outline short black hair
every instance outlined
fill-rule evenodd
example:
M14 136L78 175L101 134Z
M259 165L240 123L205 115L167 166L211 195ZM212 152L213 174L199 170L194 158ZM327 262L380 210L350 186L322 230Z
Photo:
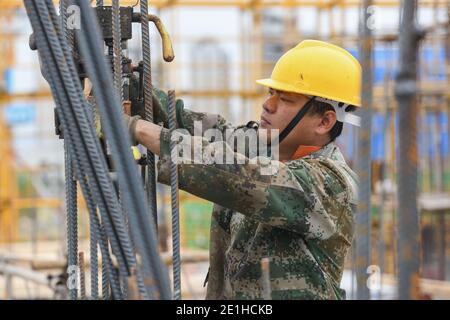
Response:
M324 115L325 112L330 111L335 111L332 105L329 104L325 102L314 100L313 99L312 104L312 105L309 111L308 112L309 115ZM343 122L337 121L333 127L329 132L330 138L330 142L336 141L334 140L341 135L343 128ZM348 112L353 112L357 109L356 108L355 106L350 105L346 107L345 111Z

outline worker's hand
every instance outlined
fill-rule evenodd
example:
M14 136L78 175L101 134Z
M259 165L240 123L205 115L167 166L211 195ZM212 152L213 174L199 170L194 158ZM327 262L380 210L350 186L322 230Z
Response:
M122 117L130 136L132 145L136 145L137 143L135 135L135 128L137 120L141 119L141 117L137 115L132 117L130 116L131 106L131 101L124 101L122 105L123 112ZM95 104L95 100L93 96L89 95L86 98L88 102L93 108L94 124L96 135L99 139L103 138L103 132L100 117L99 111Z
M169 102L167 93L153 86L153 93L152 91L153 101L153 114L154 122L157 124L163 125L164 127L169 128L168 121L168 106ZM182 99L177 99L175 107L177 112L175 113L180 114L184 107L184 103Z
M140 115L131 116L131 101L127 100L122 103L122 110L123 112L122 117L131 139L131 144L134 146L138 144L135 133L136 123L138 120L142 119Z

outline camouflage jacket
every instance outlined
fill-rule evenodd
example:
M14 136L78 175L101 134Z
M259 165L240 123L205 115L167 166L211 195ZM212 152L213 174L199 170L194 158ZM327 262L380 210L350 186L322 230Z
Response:
M179 188L214 203L210 235L210 266L206 299L261 299L263 295L260 261L264 257L269 257L271 299L345 299L345 291L339 288L343 272L345 258L352 242L357 177L347 165L339 149L333 142L318 151L302 158L279 164L277 174L261 176L256 164L178 164ZM216 128L222 131L233 127L220 116L183 110L177 117L178 126L190 132L183 139L201 139L202 147L206 148L210 143L223 143L224 148L231 147L225 142L211 142L199 137L193 137L193 120L202 121L203 129ZM158 181L169 184L170 131L163 129L161 136L161 153L158 168ZM235 154L237 158L243 155Z

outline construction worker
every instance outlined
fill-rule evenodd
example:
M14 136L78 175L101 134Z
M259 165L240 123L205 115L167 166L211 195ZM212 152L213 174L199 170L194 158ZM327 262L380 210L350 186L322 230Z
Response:
M268 129L279 129L279 160L268 159L269 163L278 165L277 173L261 176L257 164L214 164L178 164L179 184L181 189L215 203L212 215L210 239L210 267L207 279L207 299L263 299L261 258L269 258L271 299L345 299L345 291L340 288L345 258L352 243L353 231L353 214L356 206L357 180L355 173L349 168L334 140L341 134L343 123L358 125L359 117L350 113L360 106L361 67L357 60L347 51L335 45L315 40L305 40L283 55L276 64L270 78L256 81L261 85L268 87L269 91L262 108L260 124L252 123L244 127L249 130ZM137 117L125 117L132 138L160 156L158 167L158 181L169 184L170 142L172 133L164 127L144 121ZM213 127L221 132L234 127L221 116L189 111L183 108L183 101L177 100L177 126L187 131L182 140L201 139L201 148L207 148L213 142L201 137L194 137L194 121L201 121L203 131ZM156 90L155 117L157 122L167 122L167 96ZM231 147L224 141L224 149ZM243 154L234 153L237 159Z

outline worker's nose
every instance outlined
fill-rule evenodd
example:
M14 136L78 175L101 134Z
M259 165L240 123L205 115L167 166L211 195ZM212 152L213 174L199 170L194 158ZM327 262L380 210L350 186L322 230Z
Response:
M271 95L270 97L269 95L263 104L263 108L266 112L271 114L276 112L277 108L277 100L276 95Z

